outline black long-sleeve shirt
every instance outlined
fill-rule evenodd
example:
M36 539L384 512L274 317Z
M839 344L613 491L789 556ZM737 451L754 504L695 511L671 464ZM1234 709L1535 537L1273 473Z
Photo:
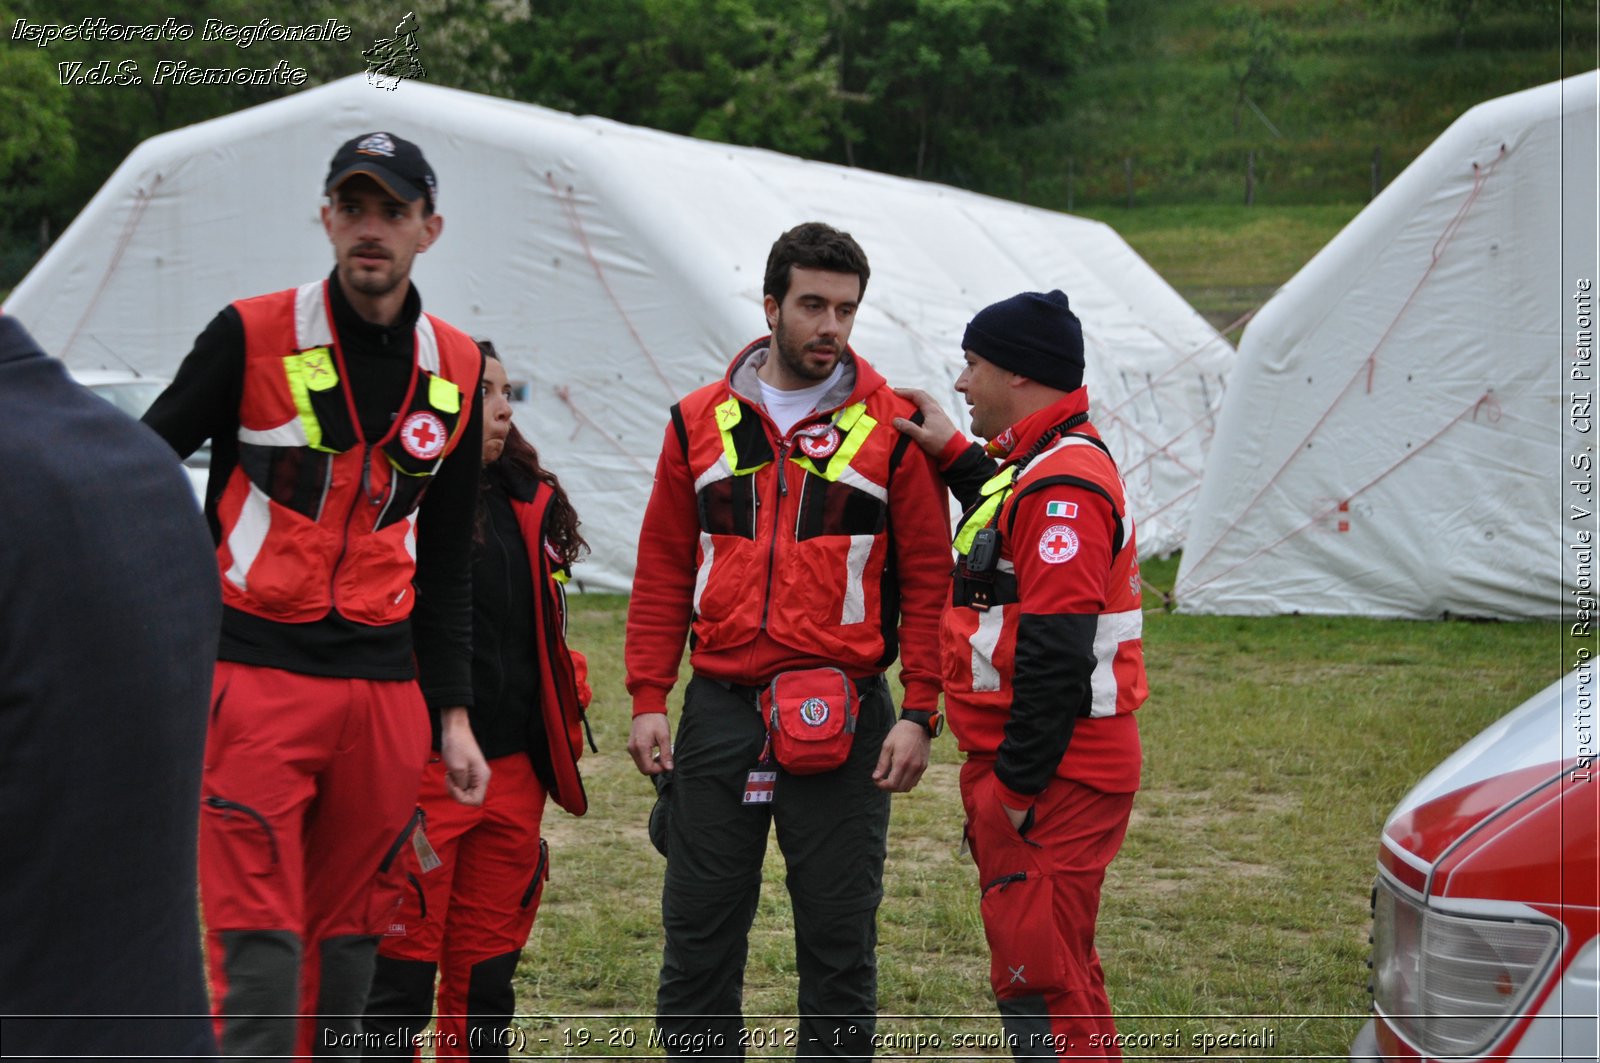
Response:
M533 610L540 608L535 572L510 497L525 498L528 493L516 488L518 477L500 468L498 463L483 470L481 534L473 549L474 608L473 627L473 676L475 700L470 716L473 732L485 757L503 756L529 749L531 741L544 745L544 732L539 715L541 670Z
M418 679L430 709L471 705L471 543L481 455L481 398L475 391L460 443L444 461L424 494L417 521L416 605L410 619L389 625L365 625L345 618L332 608L322 620L292 624L273 621L225 607L218 653L220 659L314 675L387 680ZM245 364L245 333L238 311L230 304L200 334L173 381L142 418L184 458L210 438L212 455L205 510L214 538L221 537L216 504L238 460L238 433ZM362 319L345 296L334 273L328 283L329 303L363 435L372 440L386 435L405 397L415 355L415 326L421 311L421 298L413 285L397 322L385 327Z

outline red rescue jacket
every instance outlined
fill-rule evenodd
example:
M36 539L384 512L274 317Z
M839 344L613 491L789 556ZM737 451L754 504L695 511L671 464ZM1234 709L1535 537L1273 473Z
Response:
M857 679L881 672L900 654L907 709L937 707L937 622L949 571L945 496L928 459L891 425L894 417L915 413L864 360L849 351L854 381L847 396L799 421L783 439L751 394L751 357L769 343L764 337L740 352L724 380L691 393L673 409L643 527L627 639L628 684L636 713L665 710L665 694L676 679L685 631L692 617L692 663L697 672L728 681L758 686L783 669L832 663Z
M947 717L962 749L975 756L997 756L997 773L1016 798L1029 798L1053 773L1112 793L1137 790L1141 748L1132 715L1149 692L1143 663L1141 593L1134 528L1120 475L1091 425L1083 422L1053 438L1016 476L1014 463L1052 428L1088 410L1087 392L1080 388L1052 406L1023 420L1009 437L1016 441L1000 470L962 520L955 543L959 558L953 599L962 598L962 571L977 528L995 526L1001 541L992 608L985 611L953 602L943 613L941 642Z
M387 435L371 441L362 435L322 281L234 303L245 333L245 370L239 421L239 459L217 503L222 536L217 550L225 605L274 621L293 623L319 620L335 608L344 618L373 626L406 619L412 609L416 512L432 474L458 443L478 381L482 358L471 338L428 313L418 318L412 383Z
M545 544L543 521L554 492L550 485L540 482L531 501L511 500L534 577L535 603L533 620L540 679L539 719L529 725L543 729L543 742L530 742L530 749L548 749L548 765L533 757L535 769L552 799L565 810L580 817L587 811L587 798L577 764L583 752L585 708L591 699L585 656L566 646L566 594L557 574L564 571Z

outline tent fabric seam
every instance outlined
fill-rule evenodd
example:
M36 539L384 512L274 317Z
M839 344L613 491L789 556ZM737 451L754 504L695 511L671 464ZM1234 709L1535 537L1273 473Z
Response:
M1314 526L1333 512L1337 512L1339 505L1348 503L1383 480L1400 467L1444 436L1449 430L1457 425L1470 413L1474 414L1487 402L1494 402L1492 389L1482 395L1443 426L1438 432L1385 469L1373 478L1350 492L1331 509L1325 508L1314 513L1310 519L1232 565L1200 581L1187 584L1183 589L1187 592L1198 590L1267 553Z
M1241 510L1238 516L1214 538L1210 548L1194 563L1192 571L1197 572L1221 544L1252 512L1259 502L1295 460L1305 451L1307 442L1313 438L1348 395L1353 384L1365 374L1367 378L1367 393L1370 394L1377 353L1433 274L1434 270L1477 198L1489 175L1506 154L1503 144L1500 153L1486 170L1474 163L1474 186L1457 212L1442 230L1433 247L1428 265L1407 297L1358 369L1335 399L1290 452L1288 456ZM1202 587L1239 566L1235 565L1199 583L1186 586L1186 591ZM1281 539L1245 559L1249 560L1285 541Z

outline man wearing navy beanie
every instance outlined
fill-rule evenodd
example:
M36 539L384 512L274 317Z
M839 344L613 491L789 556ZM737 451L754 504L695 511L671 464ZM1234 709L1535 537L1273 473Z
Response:
M962 347L987 361L1059 391L1074 391L1082 385L1084 358L1081 325L1063 292L1054 290L1046 294L1027 292L988 306L974 317L965 330Z
M947 720L967 758L960 774L968 837L978 867L982 914L991 951L991 983L1017 1059L1116 1059L1115 1030L1093 939L1104 872L1122 843L1142 767L1135 711L1147 697L1135 531L1116 463L1089 420L1082 327L1062 291L1023 293L984 308L968 323L962 342L966 367L955 384L970 406L973 432L989 440L987 448L969 444L927 394L903 390L924 413L924 424L894 423L933 456L964 510L954 544L959 560L941 630Z

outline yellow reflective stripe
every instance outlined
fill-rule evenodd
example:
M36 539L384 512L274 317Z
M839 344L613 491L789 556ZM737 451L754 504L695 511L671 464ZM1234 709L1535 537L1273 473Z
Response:
M839 450L830 461L830 469L837 460L847 466L851 464L868 437L878 424L875 419L865 414L865 404L858 404L840 418L837 426L848 433ZM846 417L849 418L850 424L846 425Z
M979 492L980 496L990 496L1012 485L1016 477L1016 466L1008 466L993 476L981 486Z
M415 478L433 476L444 459L443 454L433 462L433 464L419 471L410 471L400 465L396 459L385 450L381 449L377 452L382 453L394 473Z
M730 398L714 407L714 413L722 439L728 466L734 476L751 474L770 463L770 459L746 468L739 467L739 457L731 431L740 423L743 407L737 398Z
M314 449L329 453L337 453L322 445L322 432L310 401L310 393L331 390L339 385L338 373L328 347L317 347L286 356L283 360L289 388L300 420L305 430L307 445Z
M867 416L865 403L858 403L844 409L832 422L835 427L848 432L838 450L829 459L826 470L819 469L811 459L798 450L792 455L792 459L812 473L829 481L837 481L845 468L849 467L854 458L878 423L874 418Z
M958 554L964 555L970 552L977 531L990 524L1009 495L1016 476L1016 466L1008 466L985 483L980 490L980 496L984 496L984 500L962 524L952 544Z
M429 375L428 403L435 409L448 414L458 414L461 408L461 390L454 382L437 375Z
M856 423L866 412L866 405L863 401L846 408L837 415L833 422L842 431L849 433Z

